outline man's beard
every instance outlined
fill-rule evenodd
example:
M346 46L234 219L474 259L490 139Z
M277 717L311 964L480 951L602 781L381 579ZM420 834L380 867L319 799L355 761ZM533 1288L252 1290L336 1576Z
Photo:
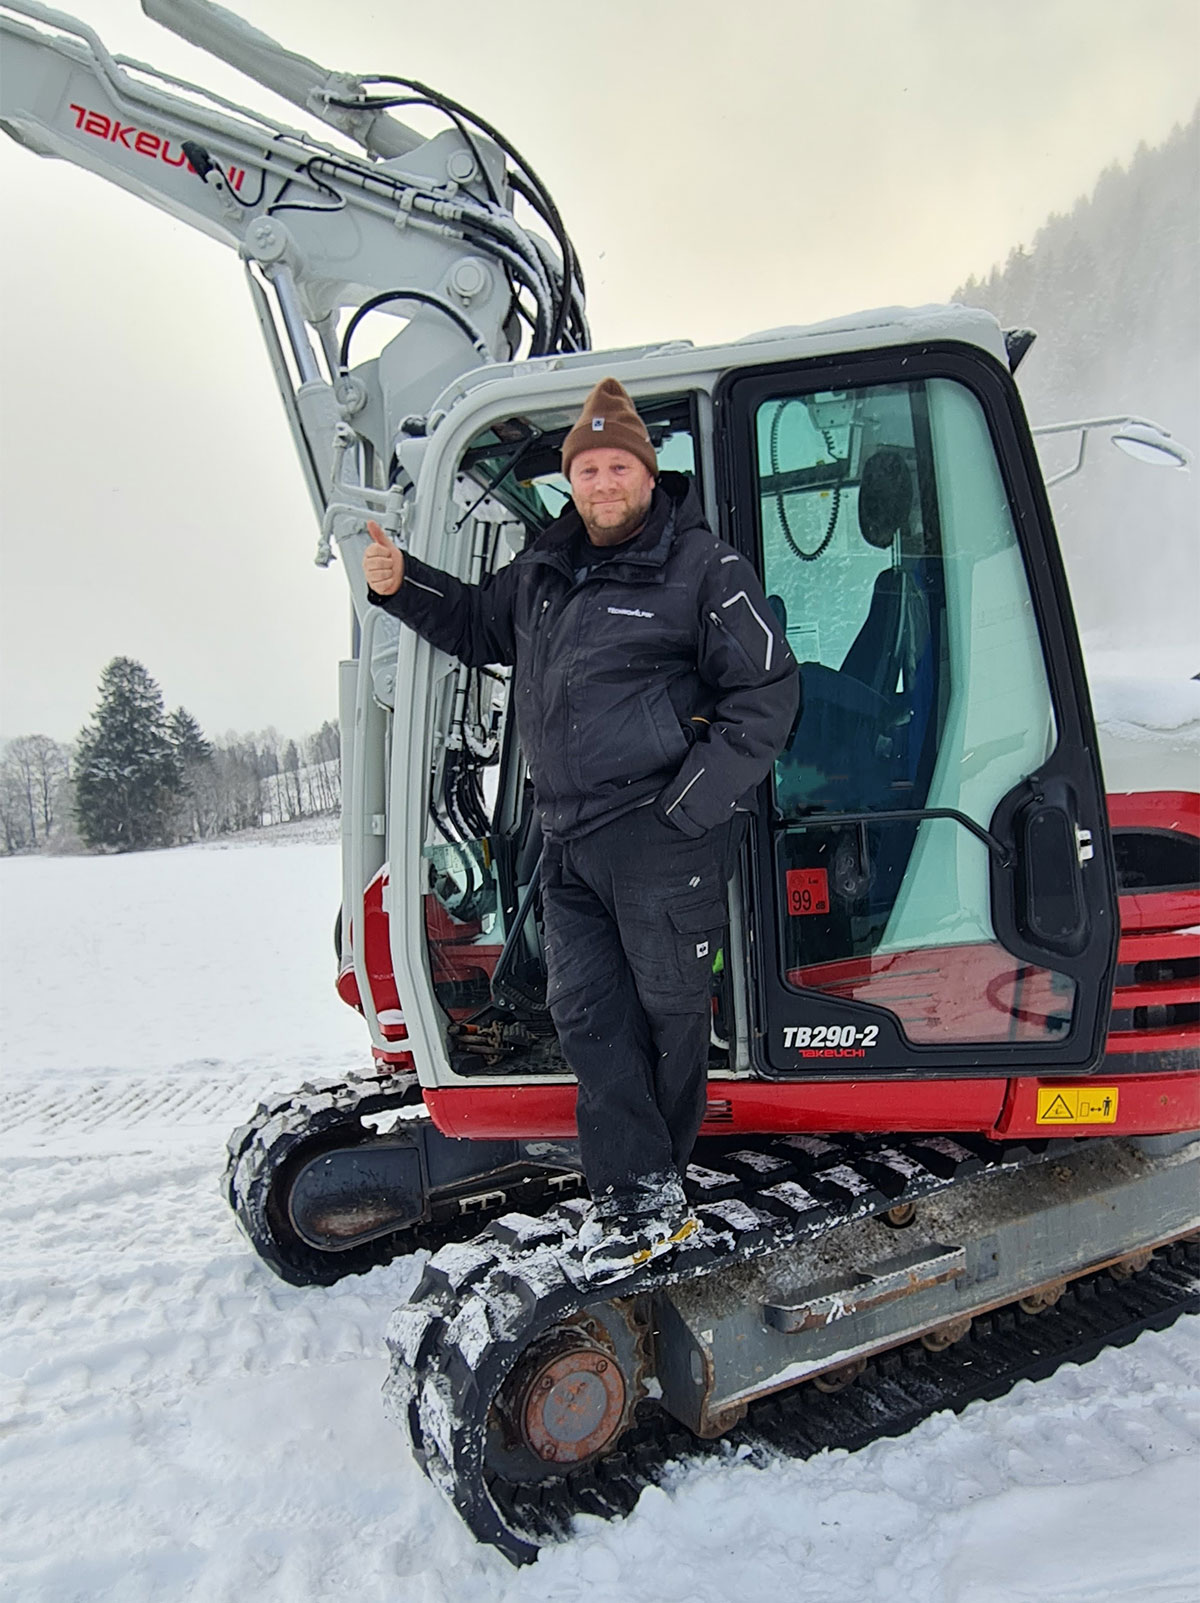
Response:
M644 504L630 509L618 523L598 523L584 508L577 508L589 538L593 544L601 546L614 546L623 543L638 533L648 517L652 500L652 495Z

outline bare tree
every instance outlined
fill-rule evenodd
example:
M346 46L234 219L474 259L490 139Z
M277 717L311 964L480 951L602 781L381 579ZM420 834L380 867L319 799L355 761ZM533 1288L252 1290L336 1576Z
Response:
M5 853L9 855L25 849L30 843L28 806L17 769L5 761L0 763L0 831L3 837Z
M11 852L27 845L35 847L48 839L59 815L64 788L70 770L69 749L42 733L18 737L6 743L0 763L0 789L4 793L0 805L0 828L3 832L6 851Z
M289 818L305 816L304 797L301 784L300 768L301 764L299 750L294 740L289 740L284 750L282 762L282 768L284 784L284 798Z

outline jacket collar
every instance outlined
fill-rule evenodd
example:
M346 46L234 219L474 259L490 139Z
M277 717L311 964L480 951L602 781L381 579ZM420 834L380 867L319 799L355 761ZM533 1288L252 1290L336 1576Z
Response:
M690 480L681 473L669 471L660 474L645 524L640 532L603 565L605 576L643 581L661 576L676 535L705 524L697 494ZM568 549L582 529L582 519L571 503L530 548L534 559L544 561L573 578Z

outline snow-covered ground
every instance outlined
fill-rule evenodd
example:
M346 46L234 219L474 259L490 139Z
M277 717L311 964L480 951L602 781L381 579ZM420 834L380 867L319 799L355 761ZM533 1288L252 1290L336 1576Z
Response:
M1200 676L1200 642L1183 642L1165 639L1153 646L1119 650L1085 637L1083 646L1107 789L1111 792L1153 789L1200 791Z
M324 1290L294 1290L276 1281L247 1249L217 1191L225 1136L264 1091L364 1064L363 1030L330 989L338 847L304 840L286 847L224 845L122 857L0 861L0 1096L0 1596L8 1603L301 1603L332 1598L367 1603L727 1603L874 1603L1193 1603L1200 1594L1200 1321L1194 1318L994 1403L931 1419L905 1439L762 1470L742 1460L682 1466L620 1525L584 1519L575 1537L520 1573L472 1538L417 1469L381 1407L384 1323L420 1268L413 1258Z

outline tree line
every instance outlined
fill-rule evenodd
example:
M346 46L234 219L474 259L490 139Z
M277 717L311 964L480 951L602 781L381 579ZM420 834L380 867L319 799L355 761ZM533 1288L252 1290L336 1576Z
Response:
M1041 335L1022 371L1022 386L1039 412L1049 416L1074 408L1098 410L1106 406L1169 407L1175 401L1186 415L1170 420L1190 430L1196 418L1195 354L1200 343L1200 254L1196 249L1196 223L1200 202L1200 106L1186 125L1175 128L1159 147L1140 146L1126 169L1116 162L1104 170L1090 195L1080 197L1068 213L1049 216L1028 247L1018 245L982 279L973 276L955 290L952 299L991 310L1006 326L1031 327Z
M128 657L115 657L102 672L96 710L72 746L40 734L19 736L0 747L0 848L6 854L47 848L126 851L188 843L238 831L338 812L341 799L340 748L337 722L328 721L302 741L282 737L274 730L209 740L194 717L182 706L167 713L161 689L143 665Z
M1156 147L1141 146L1127 166L1111 165L1067 213L1050 217L1026 248L1018 246L988 274L959 286L952 298L991 310L1005 327L1029 327L1040 335L1016 376L1030 418L1041 423L1131 414L1152 419L1193 449L1200 448L1200 257L1195 224L1200 213L1200 110ZM1085 469L1054 491L1054 514L1065 554L1077 617L1090 645L1124 651L1174 641L1192 644L1192 673L1200 666L1196 621L1200 582L1200 474L1152 470L1110 449L1101 433L1089 448ZM1048 473L1070 465L1075 440L1046 441L1043 459Z

